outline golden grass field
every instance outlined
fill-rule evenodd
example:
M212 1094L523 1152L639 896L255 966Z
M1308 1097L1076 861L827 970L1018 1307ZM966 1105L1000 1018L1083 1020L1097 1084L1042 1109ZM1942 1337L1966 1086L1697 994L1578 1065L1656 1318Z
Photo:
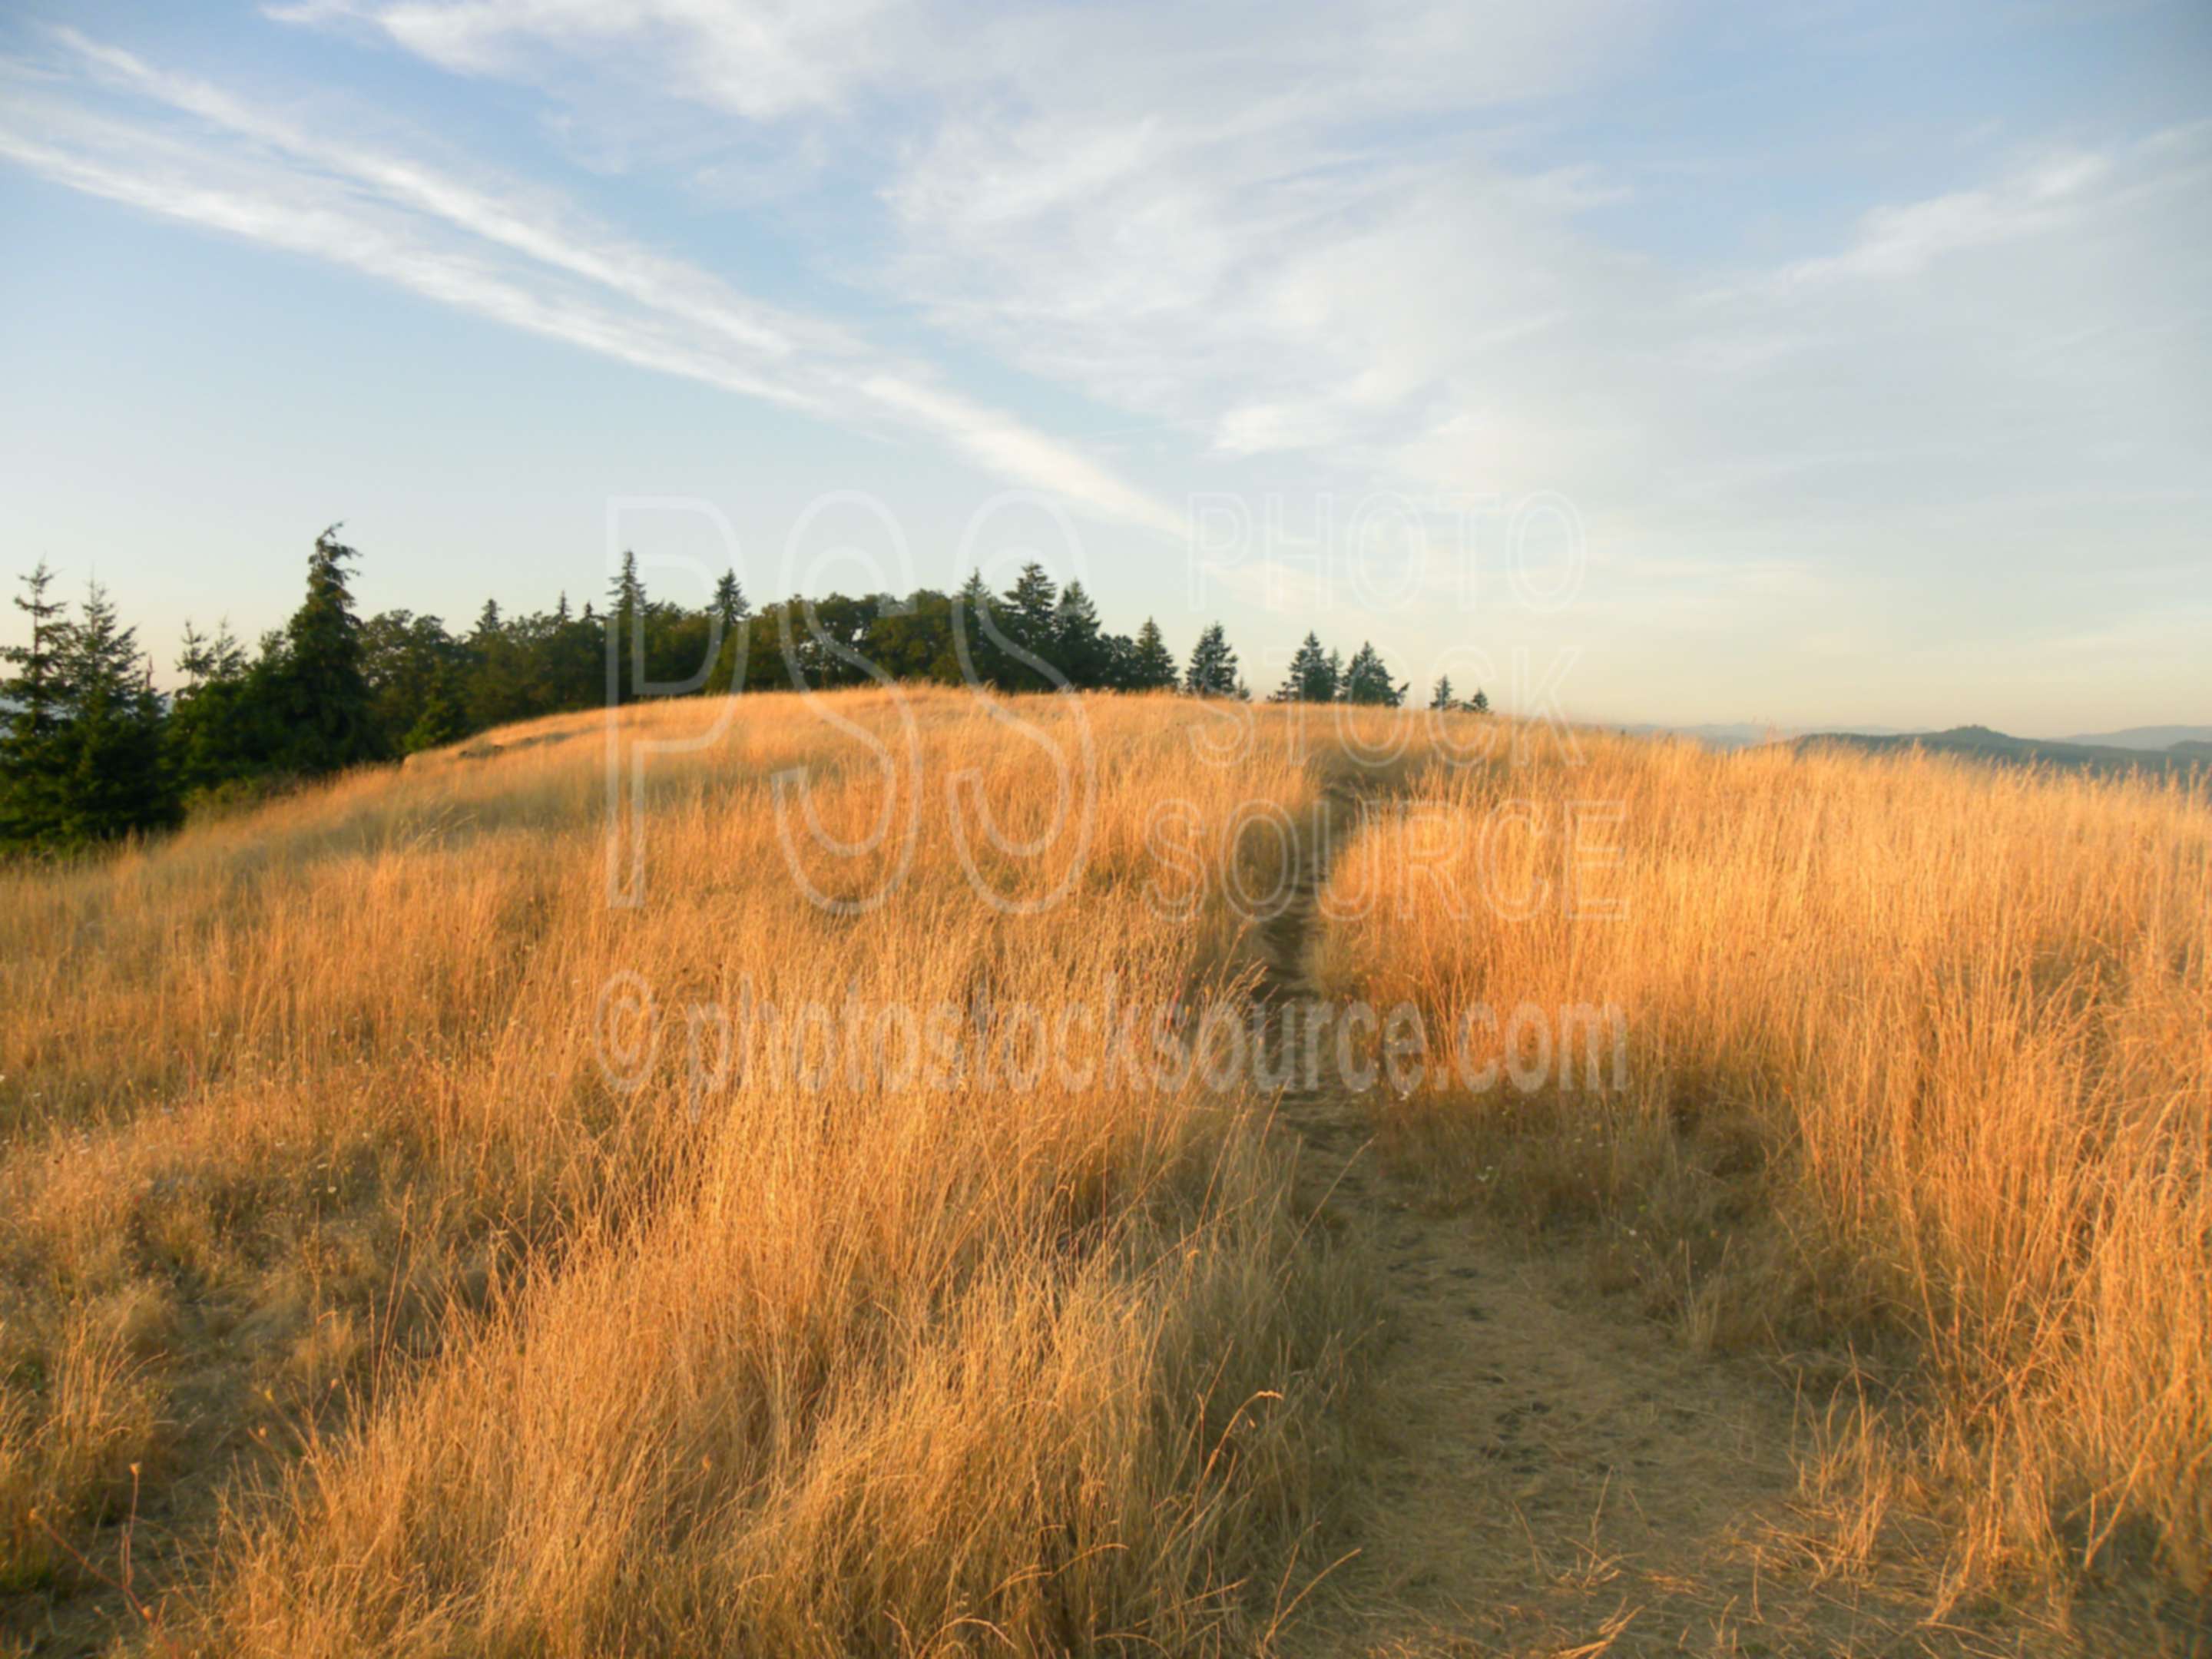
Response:
M1415 1168L1432 1204L1583 1240L1692 1345L1777 1357L1814 1422L1805 1477L1827 1508L1837 1571L1902 1550L1942 1561L1943 1590L2063 1598L2120 1574L2201 1594L2212 1539L2212 811L2175 787L2052 781L1918 761L1701 751L1591 733L1455 763L1507 723L1358 717L1364 763L1295 709L1229 714L1170 697L1012 700L1026 735L961 691L672 702L625 712L626 738L712 739L653 759L634 823L647 878L642 903L609 904L606 717L568 716L291 798L94 864L0 875L0 1650L272 1654L1250 1652L1266 1649L1358 1527L1337 1499L1376 1400L1367 1312L1379 1262L1311 1222L1266 1089L1112 1074L1097 1022L1039 1030L990 1012L1024 999L1049 1012L1109 982L1147 1006L1242 1008L1268 921L1231 901L1275 889L1290 851L1259 823L1308 827L1350 795L1373 807L1341 849L1304 949L1323 990L1415 1006L1442 1031L1467 1004L1611 1002L1626 1012L1626 1088L1370 1096L1385 1157ZM713 1034L676 1010L799 1006L968 1010L984 1046L942 1087L766 1064L702 1092ZM1614 802L1580 879L1621 915L1570 916L1561 826L1575 802ZM1091 793L1055 830L1054 750L1093 757ZM618 971L651 991L658 1030L605 990Z
M1591 1090L1585 1068L1529 1089L1430 1087L1386 1108L1384 1131L1441 1184L1476 1191L1535 1226L1573 1217L1601 1221L1618 1272L1697 1346L1781 1350L1837 1407L1817 1469L1854 1547L1871 1550L1887 1520L1936 1520L1950 1596L1972 1586L2109 1576L2147 1560L2200 1593L2212 1578L2212 809L2178 783L2108 782L1778 749L1717 756L1691 745L1577 732L1579 764L1431 769L1410 785L1425 811L1385 816L1338 861L1312 957L1324 988L1411 1003L1440 1023L1475 1000L1547 1010L1592 1003L1624 1011L1626 1088ZM1392 902L1405 869L1436 866L1436 891L1492 896L1515 915Z

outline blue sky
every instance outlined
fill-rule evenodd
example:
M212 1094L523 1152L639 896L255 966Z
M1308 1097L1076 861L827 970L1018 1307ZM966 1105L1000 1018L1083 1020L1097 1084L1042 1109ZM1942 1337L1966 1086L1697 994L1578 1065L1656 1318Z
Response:
M0 545L111 586L162 658L186 616L258 632L290 607L314 531L340 517L365 555L362 601L471 618L487 595L526 608L604 587L610 538L635 544L663 592L693 599L730 546L750 592L951 583L1030 554L1087 582L1115 626L1155 613L1178 646L1218 615L1263 686L1309 626L1346 647L1370 636L1408 678L1449 672L1599 719L1939 726L1972 720L2042 734L2212 717L2212 23L2201 3L1717 7L1681 4L892 7L866 0L748 7L672 0L314 0L262 7L28 3L0 27Z

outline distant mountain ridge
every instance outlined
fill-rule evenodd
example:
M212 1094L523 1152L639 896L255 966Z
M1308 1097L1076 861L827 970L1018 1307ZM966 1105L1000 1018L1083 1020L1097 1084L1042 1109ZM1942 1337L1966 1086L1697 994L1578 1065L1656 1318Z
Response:
M2024 738L1974 724L1940 731L1874 726L1826 730L1747 721L1670 726L1645 722L1622 725L1617 728L1630 734L1683 737L1722 752L1780 742L1797 746L1829 742L1878 752L1915 744L1928 750L2001 763L2045 764L2094 769L2161 769L2212 763L2212 726L2182 725L2151 726L2059 738Z
M1631 735L1665 735L1687 737L1712 749L1725 751L1775 742L1786 742L1808 734L1808 728L1781 726L1771 722L1718 722L1685 726L1669 726L1647 722L1620 725L1618 729ZM1882 736L1903 735L1900 728L1871 726L1859 729L1864 735Z
M2212 726L2170 725L2140 726L2107 732L2077 735L2063 739L2066 743L2087 746L2158 750L2169 750L2180 744L2212 744Z
M2135 728L2136 732L2177 732L2195 734L2156 748L2139 744L2016 738L1985 726L1966 726L1940 732L1890 734L1841 732L1807 734L1794 739L1796 746L1839 745L1879 753L1913 747L1997 764L2039 765L2102 772L2212 769L2212 732L2202 727Z

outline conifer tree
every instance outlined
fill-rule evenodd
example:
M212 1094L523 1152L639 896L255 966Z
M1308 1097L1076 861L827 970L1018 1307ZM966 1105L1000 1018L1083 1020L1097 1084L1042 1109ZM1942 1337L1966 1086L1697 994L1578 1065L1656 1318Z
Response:
M949 613L954 633L957 665L960 677L975 684L1006 685L1010 660L1001 643L1006 635L999 619L1000 603L977 571L974 571L954 598Z
M1054 652L1054 626L1058 599L1058 588L1040 563L1026 562L996 607L1000 628L1012 645L1031 656L1057 666ZM1013 689L1051 690L1056 683L1032 665L1008 653L1002 666L1003 682Z
M1155 619L1148 617L1141 626L1134 641L1131 659L1127 689L1137 690L1170 690L1177 683L1177 667Z
M1135 672L1136 644L1127 635L1101 633L1101 684L1115 690L1132 690Z
M1439 678L1433 690L1429 708L1433 711L1450 711L1456 708L1449 675Z
M136 641L135 630L122 624L104 589L91 584L78 617L61 629L58 653L61 677L70 689L67 711L52 731L56 810L46 838L51 845L77 847L169 827L179 816L162 749L162 708Z
M1236 654L1227 643L1223 625L1217 622L1208 625L1201 633L1193 650L1184 677L1184 689L1193 696L1231 697L1238 696L1240 686Z
M1370 643L1364 642L1345 671L1341 696L1347 702L1371 706L1398 707L1407 688L1393 681L1381 658Z
M1042 654L1052 643L1054 617L1058 598L1056 586L1041 564L1032 562L1024 564L1012 586L1006 592L1001 613L1008 635L1026 648Z
M647 602L634 550L624 550L617 574L610 587L605 623L606 630L606 699L610 704L625 703L635 699L645 676L644 625Z
M262 769L265 747L258 704L250 694L248 660L225 621L212 637L199 634L188 621L177 666L186 682L172 697L163 732L173 786L188 806L194 797L211 794Z
M61 651L67 632L66 605L47 597L54 576L44 559L21 580L24 592L12 601L29 619L29 643L5 647L0 656L16 671L0 684L0 713L6 723L0 730L0 841L29 847L51 842L60 811L60 758L54 738L70 698Z
M198 630L189 617L185 623L177 668L185 678L185 690L197 690L215 674L216 663L215 641Z
M25 591L11 602L29 618L30 639L27 646L5 647L0 655L20 671L7 684L6 693L9 707L36 732L50 732L58 718L58 707L67 700L59 663L59 647L67 628L65 603L47 598L54 574L43 559L20 581Z
M733 570L727 570L717 580L712 602L712 610L720 619L726 632L732 631L750 615L751 607Z
M1338 692L1336 667L1329 657L1324 653L1316 634L1310 632L1293 655L1284 683L1276 697L1282 702L1334 702Z
M748 642L746 625L753 610L733 569L728 569L717 580L709 609L719 627L718 659L709 672L704 690L715 692L735 690L741 685Z
M1110 656L1095 605L1079 581L1071 581L1061 593L1052 618L1052 645L1048 655L1072 684L1081 689L1107 684Z
M274 731L280 734L277 753L285 767L302 775L314 775L382 757L363 665L362 623L354 609L347 568L359 554L337 539L337 524L319 535L310 558L307 596L283 630L280 653L268 677Z

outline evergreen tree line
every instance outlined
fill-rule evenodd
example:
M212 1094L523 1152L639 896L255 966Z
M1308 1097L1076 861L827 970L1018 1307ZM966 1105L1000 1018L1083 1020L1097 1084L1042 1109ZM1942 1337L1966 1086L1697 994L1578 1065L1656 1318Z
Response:
M1269 701L1279 702L1337 702L1390 708L1403 707L1410 685L1395 681L1373 645L1364 641L1347 663L1335 648L1324 651L1316 634L1310 632L1293 654L1285 678ZM1433 711L1488 712L1488 699L1479 688L1470 698L1458 698L1448 674L1437 680L1427 707Z
M509 617L489 600L467 633L455 635L439 617L397 609L360 617L349 585L357 554L331 527L315 540L301 606L250 652L223 627L210 636L186 624L173 691L155 690L151 661L96 582L71 614L42 561L13 602L28 625L28 642L0 648L10 672L0 683L0 850L63 851L175 826L191 808L254 797L295 782L454 742L491 726L635 698L902 680L983 684L1010 692L1074 688L1249 697L1222 625L1210 623L1180 669L1151 617L1133 636L1107 632L1080 581L1060 587L1034 562L1001 594L975 574L957 592L792 599L754 611L733 571L722 576L706 607L689 608L650 597L629 554L603 602ZM1405 693L1367 644L1346 665L1310 633L1274 700L1401 705ZM1443 680L1431 707L1486 708L1482 697L1455 703Z

